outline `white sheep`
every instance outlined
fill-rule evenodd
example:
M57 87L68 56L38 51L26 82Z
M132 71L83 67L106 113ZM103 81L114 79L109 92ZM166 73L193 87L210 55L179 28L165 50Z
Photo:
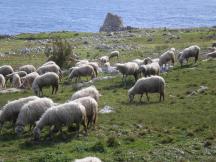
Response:
M0 67L0 74L1 74L5 77L7 77L5 76L14 72L13 68L9 65L4 65Z
M88 65L91 65L93 68L97 78L98 74L99 66L97 62L89 62Z
M119 64L121 63L116 64L116 69L120 71L120 74L121 72L123 76L122 81L124 81L126 85L126 80L126 79L128 75L133 75L136 81L138 79L139 71L139 65L137 63L131 62L127 62L129 63Z
M94 69L91 65L84 65L77 68L74 68L70 74L69 75L69 79L73 80L71 79L76 78L76 80L82 76L91 76L92 79L96 77L96 75Z
M102 162L99 158L95 157L84 157L86 158L79 159L75 159L75 161L73 162Z
M165 81L162 77L158 76L150 76L152 77L142 78L141 78L138 80L137 81L133 87L128 90L129 103L130 102L132 102L136 94L140 94L140 102L141 102L143 94L146 93L147 100L149 101L148 93L160 93L160 102L162 96L164 101L164 95Z
M6 83L5 78L1 73L0 76L0 89L5 88L6 88L6 84L4 83Z
M46 86L52 86L52 95L55 91L55 95L57 93L59 85L59 77L56 73L52 72L48 72L35 78L32 84L32 89L35 94L35 95L40 96L42 95L43 97L43 93L42 88Z
M57 106L54 106L48 109L41 117L36 123L36 125L33 131L34 136L35 140L39 139L40 137L40 133L44 126L53 126L62 132L62 126L69 126L73 124L74 123L76 123L78 134L79 132L79 128L81 123L82 124L87 135L87 120L85 108L84 106L78 103L76 103L72 101L72 102L65 103Z
M43 113L49 108L53 106L54 106L54 102L50 99L45 97L46 98L39 98L32 101L30 101L23 106L20 111L18 117L16 121L16 125L15 132L19 135L23 132L25 125L29 124L31 130L31 126L35 124L35 122L39 120Z
M22 84L20 88L28 89L26 88L30 89L32 86L32 84L35 78L39 76L40 75L36 72L33 72L26 75L26 76L21 78L21 82Z
M109 56L109 59L116 57L119 58L120 52L116 50L114 51L112 51Z
M142 65L140 66L140 70L143 74L143 76L147 77L148 76L155 75L159 75L160 73L160 65L156 62L154 62L146 65Z
M171 61L174 66L175 60L175 48L172 48L170 49L164 53L159 57L159 65L162 66L166 64Z
M51 64L46 64L39 67L36 71L39 75L42 75L48 72L53 72L57 74L58 75L60 76L58 77L62 77L62 72L59 66L53 63L49 63Z
M107 56L103 56L99 58L100 63L103 64L107 62L109 62L109 57Z
M182 51L179 53L178 58L181 65L182 66L185 59L187 62L187 64L190 57L194 57L196 59L194 60L196 64L197 61L199 56L200 48L200 47L196 45L192 45L194 46L191 46L187 48L186 48Z
M95 86L91 85L93 86L90 86L86 88L84 88L76 92L72 95L71 100L74 100L80 98L89 96L93 98L97 101L99 100L99 98L101 95L98 90L97 90Z
M0 116L0 129L1 129L4 123L4 122L8 121L12 121L15 124L16 121L21 108L22 108L22 106L28 102L39 98L35 96L29 96L31 97L21 98L20 99L9 102L4 106L3 106L1 115Z
M88 121L87 127L88 127L90 123L95 126L96 121L97 117L98 109L98 105L97 101L93 98L89 96L85 97L79 98L75 100L72 101L79 103L81 103L85 108Z
M149 57L145 58L144 57L143 64L145 65L149 64L153 62L151 58Z
M36 68L32 65L24 65L20 67L19 66L19 71L24 71L28 74L36 71Z
M20 88L21 86L21 80L19 75L18 74L14 74L13 77L12 82L12 86L15 88Z

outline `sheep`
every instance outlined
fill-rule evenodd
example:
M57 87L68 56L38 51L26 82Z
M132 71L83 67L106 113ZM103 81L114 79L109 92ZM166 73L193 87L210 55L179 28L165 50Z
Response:
M89 63L89 61L87 60L80 60L74 65L78 67Z
M39 119L46 110L51 107L54 106L54 102L50 99L45 97L46 98L39 98L32 101L30 101L23 106L20 111L18 117L16 121L16 126L15 131L17 135L21 135L22 131L23 132L25 125L30 124L30 130L33 124L34 125L36 121L40 120Z
M75 100L72 101L82 104L85 108L88 121L87 126L88 127L90 123L92 124L93 122L94 127L96 122L98 110L98 105L97 101L93 98L89 96L85 97L79 98Z
M79 159L75 159L75 161L73 162L101 162L101 160L99 158L95 157L84 157L86 158Z
M200 47L196 45L192 45L194 46L191 46L187 48L186 48L182 51L179 53L178 58L179 61L182 67L184 60L186 60L188 64L188 61L190 57L194 57L195 59L195 64L197 61L199 56L200 48Z
M53 65L53 64L57 65L54 61L48 61L46 62L40 66Z
M5 77L7 77L5 76L14 72L13 68L9 65L4 65L0 67L0 74L1 74Z
M42 95L43 97L43 93L42 88L46 86L52 86L52 95L55 91L55 95L57 93L59 85L59 77L56 73L52 72L48 72L35 78L32 84L32 89L35 94L35 95L40 96Z
M107 56L103 56L99 58L100 63L103 64L107 62L109 62L109 57Z
M162 77L158 76L150 76L152 77L142 78L141 78L138 80L137 81L133 87L128 90L129 103L130 102L132 102L136 94L140 94L140 102L141 102L143 94L146 93L147 100L149 101L148 93L160 93L160 102L161 100L162 96L164 101L164 93L165 81Z
M206 54L207 58L216 58L216 51Z
M145 65L141 65L140 67L140 71L144 74L142 75L146 77L148 76L155 75L159 75L160 73L160 67L158 63L154 62L153 63Z
M4 83L6 83L5 78L1 73L0 76L0 89L5 88L6 88L6 84Z
M26 76L21 78L21 82L22 84L20 88L28 89L26 88L30 89L32 86L32 84L35 78L39 76L40 75L36 72L33 72L26 75Z
M175 48L172 48L170 49L164 53L159 57L159 65L162 66L165 64L166 64L171 61L174 66L175 60Z
M24 71L28 74L36 71L36 68L32 65L24 65L20 67L19 66L19 71Z
M58 75L60 76L58 77L62 77L62 72L59 66L53 63L54 64L50 63L52 64L46 64L39 67L36 71L39 75L42 75L48 72L53 72L57 74Z
M20 78L23 77L24 77L28 74L24 71L16 71L18 72L14 72L10 74L6 75L5 79L6 77L6 80L10 80L11 84L12 82L13 76L14 74L18 74Z
M145 58L143 61L144 66L145 65L149 64L153 62L151 58L149 57Z
M69 79L73 80L71 79L76 78L76 83L77 81L77 79L81 77L82 76L91 76L92 79L96 77L96 75L94 69L91 65L83 65L83 66L76 68L75 67L69 75Z
M99 66L97 62L89 62L88 65L91 65L93 68L96 76L97 78L98 74Z
M22 106L30 101L37 99L39 98L35 96L30 96L25 98L20 98L20 99L9 102L4 106L3 106L1 115L0 116L0 129L1 129L4 123L4 122L8 121L12 121L14 125L16 121L21 108L22 108Z
M12 86L15 88L20 88L21 86L21 82L20 78L18 74L14 74L13 77L12 82Z
M73 124L74 123L76 123L77 128L77 132L79 135L80 122L83 126L87 136L87 120L85 108L84 106L78 103L76 103L72 101L72 102L65 103L60 105L54 106L48 109L41 117L36 123L36 125L33 131L34 136L35 140L38 140L40 137L40 133L44 126L48 125L49 126L53 126L58 129L62 134L62 130L61 127L64 125L69 126Z
M84 88L78 91L73 94L70 100L74 100L80 98L89 96L93 98L97 101L99 100L99 98L101 95L98 90L97 90L95 86L91 85L93 86L90 86L86 88Z
M112 51L109 56L109 59L116 57L119 58L120 52L116 50L117 51Z
M137 63L131 62L127 62L129 63L119 64L121 63L116 64L116 69L120 71L120 74L121 72L123 76L122 80L123 82L125 78L125 85L126 83L126 79L128 75L133 75L136 81L138 79L139 69L139 67Z

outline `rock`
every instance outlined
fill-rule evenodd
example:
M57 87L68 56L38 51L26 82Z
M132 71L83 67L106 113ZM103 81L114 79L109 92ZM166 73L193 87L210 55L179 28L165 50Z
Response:
M113 108L107 105L105 105L104 108L99 111L99 113L105 114L106 113L110 113L114 112Z
M113 13L109 13L107 14L102 27L100 28L100 32L108 32L117 31L121 31L123 27L123 22L121 17L117 15L111 14Z

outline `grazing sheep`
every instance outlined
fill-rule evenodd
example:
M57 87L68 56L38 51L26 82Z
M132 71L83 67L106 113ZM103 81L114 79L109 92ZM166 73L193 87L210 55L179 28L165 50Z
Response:
M22 108L22 106L30 101L37 99L39 98L35 96L29 96L31 97L21 98L20 99L9 102L4 106L3 106L1 115L0 116L0 129L1 129L4 123L4 122L8 121L12 121L15 124L16 121L21 108Z
M206 54L207 58L216 58L216 51Z
M4 83L6 83L5 78L1 73L0 76L0 89L5 88L6 88L6 84Z
M7 77L5 76L14 72L13 68L9 65L4 65L0 67L0 74L1 74L5 77Z
M122 81L124 81L126 85L126 79L128 75L133 75L136 81L138 79L139 69L139 67L137 63L131 62L127 62L129 63L119 64L121 63L116 64L117 69L116 67L116 69L120 71L120 74L121 72L123 76ZM124 80L125 78L125 82Z
M158 63L154 62L153 63L145 65L141 65L140 67L140 71L144 74L142 75L146 77L148 76L155 75L159 75L160 73L160 67Z
M51 99L47 98L39 98L32 101L30 101L23 106L20 111L20 112L16 121L16 125L15 132L19 135L23 132L25 125L30 124L30 130L33 124L34 125L36 121L38 121L44 112L49 108L53 106L54 106L54 102Z
M79 98L75 100L72 101L82 104L85 108L88 121L87 127L88 127L90 123L94 125L94 127L96 122L98 110L98 105L97 101L93 98L89 96L87 97L85 97Z
M101 160L99 158L95 157L84 157L86 158L79 159L75 159L75 161L73 162L101 162Z
M181 52L179 53L178 58L181 65L182 66L185 59L187 62L187 64L190 57L194 57L195 59L195 64L197 61L199 56L200 48L200 47L196 45L192 45L194 46L191 46L187 48L186 48Z
M89 62L88 65L91 65L93 68L97 78L98 74L99 66L97 62Z
M16 71L18 72L14 72L10 74L9 73L6 77L5 76L6 80L10 80L11 84L12 82L13 76L14 74L18 74L20 78L23 77L24 77L28 74L24 71Z
M56 106L54 106L48 109L41 117L36 123L36 125L33 131L34 136L35 140L38 140L40 137L40 133L44 126L53 126L58 129L62 134L62 129L61 129L63 125L69 126L73 124L74 123L76 123L77 129L78 134L79 132L80 124L82 124L87 135L87 120L85 108L84 106L78 103L73 102L69 102Z
M116 50L117 51L112 51L109 56L109 59L116 57L119 58L120 52Z
M32 65L24 65L20 67L19 66L19 71L24 71L28 74L36 71L36 68Z
M46 64L39 67L36 71L39 75L42 75L48 72L53 72L60 76L61 78L62 74L61 70L59 66L55 64L53 64L49 63L51 64Z
M13 77L12 82L12 86L15 88L20 88L21 86L21 80L18 74L14 74Z
M35 95L40 96L42 95L43 97L43 93L42 88L46 86L52 86L52 95L55 91L55 95L57 93L59 85L59 77L56 73L52 72L48 72L44 74L35 78L32 84L32 89L35 94Z
M97 90L95 86L91 85L93 86L90 86L86 88L84 88L76 92L72 95L71 100L74 100L80 98L89 96L93 98L97 101L99 100L99 98L101 95L98 90Z
M109 62L109 57L107 56L103 56L99 58L100 63L103 64L107 62Z
M76 83L77 81L77 79L81 77L82 76L91 76L92 79L96 77L96 75L94 69L91 65L84 65L77 68L74 68L71 73L70 72L69 79L73 80L71 79L76 78Z
M21 78L21 82L22 84L20 88L28 89L26 88L30 89L32 86L32 84L35 78L39 76L40 75L36 72L33 72L26 75L26 76Z
M162 96L164 101L164 95L165 81L162 77L158 76L150 76L152 77L142 78L138 80L137 81L133 87L128 90L129 103L130 102L132 102L136 94L140 94L141 95L140 99L140 103L141 102L143 94L146 93L147 99L149 101L148 93L160 93L160 102Z
M170 49L164 53L159 57L159 65L162 66L165 64L166 64L171 61L174 66L175 60L175 48L172 48Z

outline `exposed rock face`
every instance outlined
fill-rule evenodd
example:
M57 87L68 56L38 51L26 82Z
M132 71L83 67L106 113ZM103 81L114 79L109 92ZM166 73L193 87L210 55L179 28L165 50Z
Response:
M100 32L109 32L116 31L120 31L124 28L122 18L117 15L113 15L112 13L108 13L106 16L106 18L105 18L103 26L100 28Z

